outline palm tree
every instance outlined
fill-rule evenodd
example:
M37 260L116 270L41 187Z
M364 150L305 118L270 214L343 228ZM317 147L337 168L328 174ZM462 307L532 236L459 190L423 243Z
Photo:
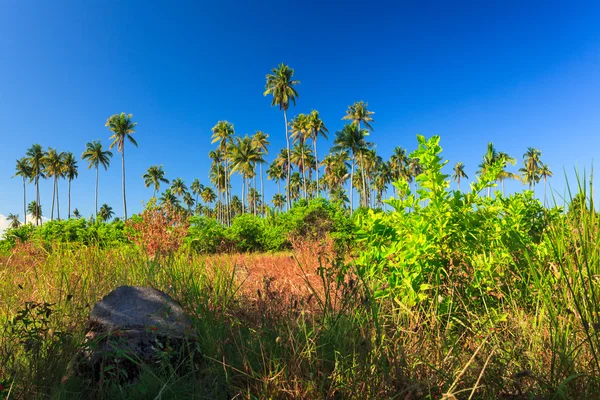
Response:
M312 158L312 151L305 142L299 142L292 148L292 152L290 156L290 162L298 167L299 172L302 176L302 185L305 199L307 197L306 182L306 176L305 172L308 165L312 165L312 162L307 164L306 160L307 156Z
M179 197L182 197L186 192L187 194L187 187L184 182L181 178L176 178L171 182L171 186L170 188L173 193L174 194Z
M66 152L63 160L64 174L68 181L68 218L71 219L71 181L78 177L78 170L77 161L74 156L72 152Z
M465 172L464 169L465 167L463 162L457 162L454 167L453 169L453 173L452 178L457 182L458 186L458 190L460 191L460 182L462 178L468 179L468 177Z
M271 106L277 105L284 114L285 133L288 155L290 152L290 145L288 131L287 111L291 102L295 105L298 94L294 87L300 83L300 81L292 79L294 74L294 69L290 68L286 65L282 63L276 68L272 69L272 74L266 75L266 84L264 96L273 95ZM289 163L287 165L287 179L288 183L287 204L288 209L290 208L289 181L291 173L291 167Z
M98 216L101 220L102 222L106 222L111 219L114 215L114 213L112 207L108 206L107 204L103 204L100 209Z
M224 165L224 171L225 183L224 187L225 193L225 205L227 212L227 222L228 226L231 222L231 217L229 207L229 200L230 196L229 189L229 176L227 148L231 142L234 135L234 125L226 121L219 121L212 129L213 134L212 137L213 138L212 143L219 142L219 150L223 156L222 161Z
M327 139L327 135L328 131L324 123L320 118L318 110L312 110L307 119L307 128L309 132L309 137L312 139L313 143L315 159L315 165L317 188L317 195L320 196L319 177L319 164L317 148L317 140L319 136L324 137L322 138Z
M231 144L228 150L230 156L232 167L231 172L238 172L242 177L242 202L244 202L246 195L245 190L248 186L248 182L245 182L255 175L254 164L261 158L259 150L254 144L251 138L247 134L242 138L236 136L234 143ZM245 212L243 208L242 212Z
M23 198L24 224L28 223L27 222L27 215L26 206L27 208L26 199L26 180L31 180L32 176L32 169L29 164L27 158L22 158L16 161L15 174L13 177L20 176L23 182Z
M266 172L267 174L267 179L276 181L276 182L278 186L278 193L281 193L281 189L280 184L281 180L284 178L285 174L284 170L281 166L277 164L277 161L274 161L269 167Z
M544 204L546 204L547 203L546 198L546 192L547 178L551 178L553 175L547 164L542 164L542 166L540 167L538 172L540 177L543 179L544 183Z
M189 192L185 192L183 195L183 202L188 208L188 210L191 214L191 210L195 203L195 201L191 194Z
M154 165L149 167L146 173L142 176L144 180L145 186L146 187L154 186L153 197L156 197L156 193L160 190L160 186L161 182L169 185L169 180L165 178L165 173L162 165Z
M343 190L343 186L349 177L348 171L351 167L349 162L351 159L347 151L340 151L328 154L321 163L324 168L324 183L329 190L330 196L333 200L333 192L336 191Z
M305 199L307 194L306 185L305 163L304 158L304 152L306 139L308 139L309 135L307 120L307 115L300 113L290 121L290 136L296 146L292 150L291 156L294 157L294 150L301 150L298 154L299 158L296 159L297 163L292 160L296 165L302 165L301 171L303 179L303 188Z
M167 205L177 207L179 206L179 200L177 196L173 193L171 188L167 188L162 194L159 199L159 203L162 205Z
M195 178L192 182L191 186L190 187L191 192L196 196L195 199L195 203L198 203L198 197L202 192L204 189L204 187L200 182L198 178Z
M224 154L220 149L216 149L209 152L209 157L212 161L209 176L217 191L219 201L216 205L217 211L217 219L224 223L226 222L222 215L222 211L220 206L221 202L220 201L221 195L225 190L225 186L227 186L226 177L222 166Z
M42 206L38 203L35 201L31 201L28 206L27 211L36 221L36 225L38 225L42 218Z
M41 207L39 189L39 178L45 178L43 170L44 168L43 161L46 154L41 145L37 144L33 144L31 148L27 150L26 157L27 155L27 160L31 169L31 176L33 177L36 188L36 199L33 203L38 206L36 208L39 212L40 218L36 218L36 225L39 225L39 221L41 218Z
M283 194L279 193L278 193L273 196L272 201L273 206L277 208L281 211L282 210L285 203L285 197Z
M257 131L253 137L254 144L257 148L260 153L260 157L261 161L258 162L260 170L259 173L260 174L261 188L260 194L263 199L264 197L264 181L262 167L264 163L264 158L268 153L268 147L270 143L268 140L269 135L261 131Z
M86 151L83 152L81 158L88 162L88 170L95 166L96 172L95 199L95 214L98 218L98 178L99 165L102 165L106 171L110 164L110 160L114 154L108 150L104 151L102 145L100 141L94 141L92 142L88 142L86 146Z
M524 167L519 170L523 175L523 182L529 185L529 189L535 191L535 184L539 182L541 178L540 173L540 167L542 166L541 157L541 151L532 147L528 147L527 152L523 155L524 161Z
M217 198L217 197L212 188L208 186L206 186L200 195L202 199L205 203L209 205L213 203Z
M412 182L412 177L410 173L409 167L410 159L407 154L406 150L399 146L395 147L392 155L390 158L390 166L391 170L392 178L395 181L402 179L409 183Z
M115 114L109 117L105 125L113 134L109 139L113 140L109 147L111 150L116 144L118 150L122 155L122 187L124 211L124 219L127 220L127 214L125 182L125 151L124 153L125 140L128 139L134 146L139 147L132 135L135 131L136 124L138 123L131 120L133 114L126 114L123 112L120 114Z
M58 212L58 219L60 220L59 204L58 195L58 179L63 177L63 163L64 153L60 153L56 150L52 148L49 148L46 155L43 160L44 168L44 172L46 176L53 178L53 192L51 212L51 221L53 218L55 199L56 199L57 208Z
M345 125L343 129L337 132L332 151L336 152L341 151L347 151L352 154L352 166L350 178L350 191L351 213L353 210L353 191L352 186L354 179L354 171L356 166L357 156L359 156L359 161L361 152L373 146L372 144L367 142L364 137L369 133L365 130L358 130L351 125Z
M506 171L505 169L508 163L513 165L517 162L515 159L504 152L497 152L492 142L488 142L487 150L483 158L482 163L480 163L478 173L484 173L500 161L502 169L496 177L496 180L500 180L502 183L502 193L504 193L504 181L507 179L518 179L518 176L513 173ZM488 187L488 198L491 194L491 187Z
M16 215L11 213L10 213L6 219L8 221L10 221L9 226L9 228L14 229L15 229L21 226L21 222L19 221L19 217L17 213Z
M76 207L73 212L73 214L74 218L78 218L77 219L81 218L81 215L78 209Z

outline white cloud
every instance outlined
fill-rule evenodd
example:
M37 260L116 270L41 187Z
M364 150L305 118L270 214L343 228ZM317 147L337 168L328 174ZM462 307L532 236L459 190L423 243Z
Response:
M9 226L9 221L6 220L6 216L2 214L0 214L0 237L2 236L4 232Z

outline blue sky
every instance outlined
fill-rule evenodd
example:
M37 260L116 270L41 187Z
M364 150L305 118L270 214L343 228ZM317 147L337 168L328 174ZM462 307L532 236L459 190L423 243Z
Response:
M22 181L13 178L15 162L33 142L81 155L88 141L99 139L107 146L110 134L104 126L107 116L122 111L132 113L138 124L136 138L140 146L126 148L129 214L140 210L153 191L144 187L141 176L150 165L162 163L169 178L181 177L189 184L195 176L207 184L211 129L218 120L228 119L240 135L262 130L270 134L272 145L268 161L285 145L282 113L263 96L265 75L281 61L295 68L300 97L289 115L318 109L332 135L344 125L341 119L350 103L364 99L375 114L373 140L381 156L388 157L396 144L414 150L416 134L441 135L445 158L466 163L468 176L473 176L488 141L520 160L528 145L537 147L556 175L551 184L561 193L564 187L563 168L591 166L600 144L600 2L478 2L388 2L372 1L356 6L348 2L234 2L41 1L0 1L0 139L0 214L22 213ZM116 153L109 171L100 171L100 204L107 203L121 216L120 161ZM72 184L72 203L87 217L93 212L94 173L80 160L80 178ZM50 215L51 182L40 185L45 215ZM61 184L62 215L66 214L66 181ZM515 182L506 185L510 191L522 188ZM319 145L324 154L333 140ZM275 186L269 183L267 199L275 192ZM238 178L233 179L234 191L240 191ZM34 189L29 185L28 200L33 199Z

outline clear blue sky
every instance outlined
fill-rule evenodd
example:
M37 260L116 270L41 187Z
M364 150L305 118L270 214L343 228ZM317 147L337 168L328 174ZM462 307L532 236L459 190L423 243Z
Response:
M488 141L520 160L528 145L539 148L556 176L551 183L562 192L564 185L563 168L591 165L600 145L600 3L553 1L391 2L369 1L357 7L350 2L244 2L52 1L2 1L0 16L0 138L0 214L22 213L21 180L12 178L15 162L33 142L81 155L87 142L100 138L106 146L110 135L104 124L107 117L121 111L132 113L138 124L135 136L140 148L127 147L128 212L138 212L153 191L144 187L141 176L151 164L163 164L168 178L181 177L189 184L195 176L208 183L211 128L218 120L228 119L240 135L262 129L272 137L272 158L285 144L282 113L263 96L265 75L281 61L295 68L300 97L289 115L318 109L332 134L343 126L341 119L350 103L364 99L375 113L375 131L371 136L381 156L388 157L396 144L414 150L416 133L441 135L444 155L450 162L463 161L472 177ZM110 170L100 172L100 203L112 205L117 215L122 215L120 184L120 158L115 154ZM80 178L72 184L72 203L87 217L93 212L94 173L80 160ZM45 215L50 214L51 182L40 185ZM66 181L61 184L62 215L66 215ZM333 141L319 145L324 153ZM521 185L510 183L507 189L518 190ZM34 189L29 185L28 200L33 199ZM233 180L234 190L239 191L239 180ZM268 199L275 190L269 185Z

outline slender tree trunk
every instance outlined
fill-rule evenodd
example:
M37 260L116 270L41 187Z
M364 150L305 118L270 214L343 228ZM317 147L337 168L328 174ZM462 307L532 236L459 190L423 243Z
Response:
M245 192L244 188L245 184L245 179L242 175L242 214L246 213L245 212L245 200L246 202L245 196Z
M365 176L364 171L364 159L362 155L361 155L360 159L361 165L361 170L362 188L363 196L362 202L365 207L368 207L368 200L367 193Z
M353 212L353 180L355 165L355 158L354 153L352 159L352 164L350 180L350 196L351 208L351 212Z
M71 179L69 179L68 182L68 219L71 219Z
M306 182L306 178L305 169L306 171L305 165L304 146L304 142L301 142L302 150L302 171L303 183L304 197L306 200L308 195L307 193Z
M460 186L460 176L458 176L457 182L458 186L458 190L459 192L461 191Z
M286 189L287 195L287 210L291 209L290 192L290 177L291 173L290 150L290 145L288 133L288 124L287 120L286 107L282 110L284 111L285 133L287 148L287 190Z
M504 179L502 179L502 193L503 197L505 193L504 184Z
M25 177L23 177L23 183L24 201L24 225L26 225L27 221L27 217L26 200L26 184Z
M123 146L122 153L122 188L123 196L124 216L124 220L127 220L127 212L126 197L126 193L125 172L125 163L124 148Z
M56 194L57 215L57 218L60 222L60 215L59 196L59 189L58 178L55 178Z
M40 202L39 183L39 171L36 177L36 216L35 214L36 222L36 226L39 226L40 218L39 212L40 206Z
M53 221L54 209L55 202L56 186L56 180L54 177L53 188L52 200L51 211L51 221Z
M97 220L98 214L98 181L99 177L98 173L99 169L99 165L97 163L96 166L96 176L95 195L95 216Z
M229 187L228 166L228 162L226 156L226 154L224 154L225 160L224 159L225 167L225 194L226 200L225 198L227 217L227 226L230 226L231 222L230 200Z
M281 180L279 179L277 180L278 186L278 194L281 194L281 186L280 188Z
M321 196L320 190L319 177L319 166L317 148L317 132L315 132L315 135L313 141L314 145L315 159L316 182L317 190L317 197Z
M546 177L544 177L544 206L548 205L547 204L546 189Z
M264 180L262 168L262 162L259 166L260 173L261 187L261 194L263 202L263 206L265 203L266 199L264 191ZM264 209L266 207L263 207L263 208ZM265 214L263 213L262 213L263 215Z

